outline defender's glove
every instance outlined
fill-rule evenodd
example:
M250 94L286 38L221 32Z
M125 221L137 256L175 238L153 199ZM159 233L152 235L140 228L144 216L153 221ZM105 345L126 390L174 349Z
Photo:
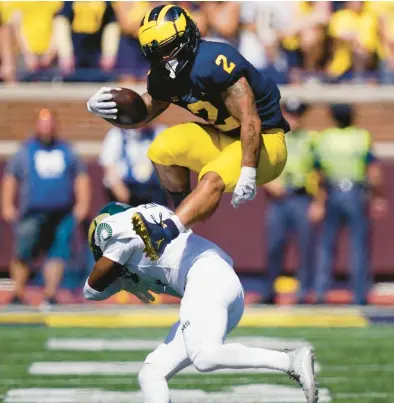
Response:
M145 283L140 280L138 282L134 282L133 278L122 278L122 290L124 290L137 296L142 302L147 303L155 301L155 300L154 296L150 293L148 288L147 287L147 283Z
M240 205L238 204L244 203L255 198L256 194L256 180L257 172L256 168L249 167L243 166L241 169L241 173L237 183L234 190L231 203L235 209Z
M97 116L107 119L116 119L118 110L116 108L116 104L113 100L113 96L110 92L113 88L106 87L102 87L89 99L87 103L87 110Z
M150 291L156 294L165 294L175 296L180 298L181 296L175 291L173 289L162 283L158 280L157 282L149 282L140 278L137 274L130 272L123 266L121 274L122 284L122 289L132 293L144 302L155 301L154 297L150 293ZM138 296L135 290L138 288ZM147 298L149 300L144 300Z
M180 298L182 297L178 294L178 293L168 286L164 284L163 284L159 281L156 283L148 283L148 289L153 292L157 294L164 294L174 296Z

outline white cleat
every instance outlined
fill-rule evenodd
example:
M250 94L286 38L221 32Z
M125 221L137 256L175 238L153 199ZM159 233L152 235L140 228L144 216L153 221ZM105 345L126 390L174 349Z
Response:
M303 347L289 352L287 353L290 359L290 367L288 374L292 380L293 378L299 383L303 390L306 397L307 403L317 403L318 399L318 389L314 371L314 350L310 347Z

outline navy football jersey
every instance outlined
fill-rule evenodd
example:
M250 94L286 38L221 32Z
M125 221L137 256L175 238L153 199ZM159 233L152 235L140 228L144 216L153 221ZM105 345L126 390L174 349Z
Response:
M256 107L262 123L262 129L280 128L286 132L290 131L290 126L283 116L280 107L280 93L278 87L270 78L260 73L233 47L227 44L201 40L192 68L180 73L175 79L170 79L168 70L158 69L152 69L148 76L148 91L154 99L169 102L180 106L188 110L197 116L202 118L227 135L240 137L240 123L230 115L223 101L221 94L242 76L246 78L254 94L256 102Z

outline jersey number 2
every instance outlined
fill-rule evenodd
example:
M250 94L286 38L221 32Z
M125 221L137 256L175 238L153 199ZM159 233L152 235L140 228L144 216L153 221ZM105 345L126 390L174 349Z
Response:
M236 65L232 62L228 63L228 61L227 57L223 55L219 55L216 59L215 62L218 66L222 65L223 68L225 72L227 72L229 75L232 72Z
M188 109L194 114L198 116L200 111L205 110L207 113L207 119L209 123L210 123L220 130L224 132L230 131L239 127L239 123L231 116L227 117L224 121L224 124L217 124L218 114L218 109L208 101L198 101L187 105Z

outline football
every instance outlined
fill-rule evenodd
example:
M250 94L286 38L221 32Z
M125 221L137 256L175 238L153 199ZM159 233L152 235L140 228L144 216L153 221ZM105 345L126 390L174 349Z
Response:
M141 96L136 92L130 89L124 88L118 89L112 89L111 93L113 96L113 101L117 104L116 108L118 109L117 118L115 121L117 124L124 125L134 125L140 123L146 119L147 115L147 109L145 104ZM108 120L111 122L114 120Z

